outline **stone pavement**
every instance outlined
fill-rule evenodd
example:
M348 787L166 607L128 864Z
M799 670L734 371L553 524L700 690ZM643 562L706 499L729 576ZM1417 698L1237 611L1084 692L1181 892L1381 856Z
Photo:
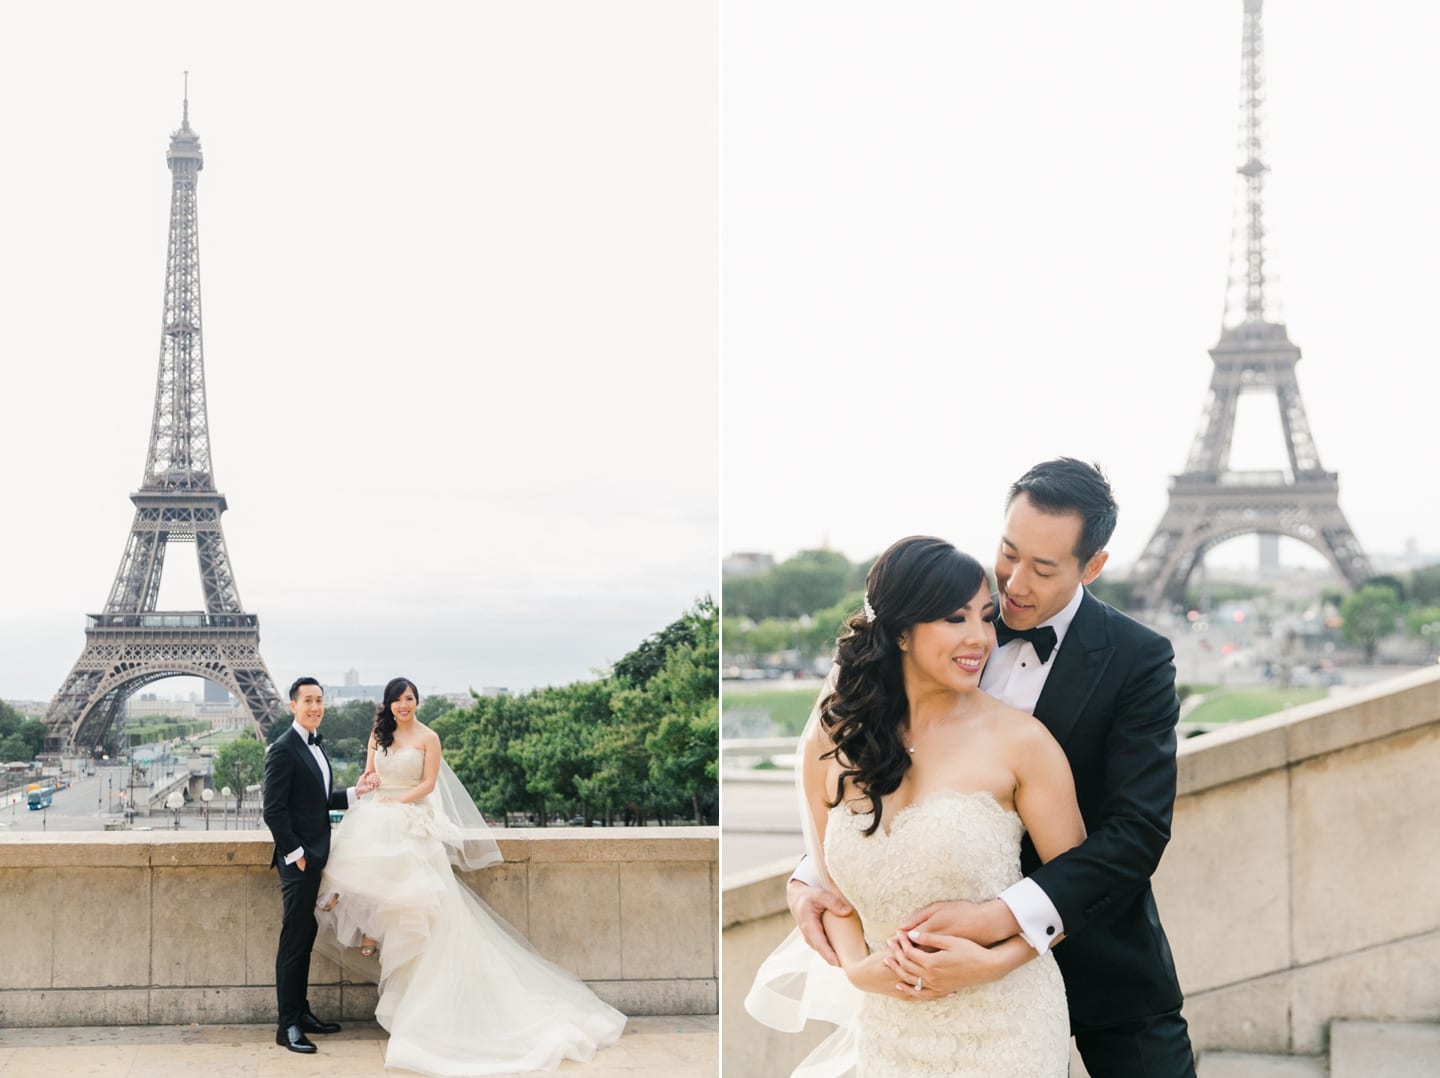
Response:
M0 1078L305 1078L402 1078L411 1072L387 1072L382 1059L388 1035L374 1023L347 1023L342 1034L315 1038L319 1052L303 1057L275 1045L273 1027L264 1025L157 1027L67 1027L0 1030ZM586 1078L634 1078L638 1075L663 1074L670 1078L714 1078L718 1073L718 1015L680 1015L631 1017L618 1044L599 1052L587 1066L567 1061L555 1072L523 1072L528 1075L571 1075Z

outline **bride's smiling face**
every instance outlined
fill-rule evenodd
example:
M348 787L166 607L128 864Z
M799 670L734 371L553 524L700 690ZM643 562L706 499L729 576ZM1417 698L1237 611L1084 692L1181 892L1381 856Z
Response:
M391 713L399 723L414 720L418 704L414 691L407 687L391 704Z
M995 604L991 601L988 584L983 583L967 604L941 619L916 624L901 637L902 664L907 694L936 689L967 691L977 688L988 655L994 649L996 641L993 623L996 612Z

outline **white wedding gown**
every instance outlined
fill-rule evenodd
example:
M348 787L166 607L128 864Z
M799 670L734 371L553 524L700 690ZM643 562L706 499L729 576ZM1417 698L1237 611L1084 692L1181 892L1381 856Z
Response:
M852 814L843 803L830 810L823 847L830 877L860 915L871 952L884 949L902 920L935 900L987 901L1020 878L1019 849L1023 826L1017 814L1003 809L988 792L943 792L882 818L882 828L865 837L871 814ZM1030 961L999 981L961 990L932 1002L917 1003L866 992L854 1028L858 1077L867 1078L1066 1078L1069 1055L1068 1018L1062 978L1051 954Z
M358 802L336 831L320 892L340 896L332 911L318 913L322 931L331 930L342 947L357 947L363 934L379 941L379 993L375 1018L390 1033L385 1066L448 1078L467 1078L557 1067L563 1058L587 1062L599 1048L617 1041L626 1017L597 998L579 978L540 957L521 936L455 876L438 832L431 798L413 804L381 803L380 798L401 795L421 780L424 750L408 748L375 755L382 788Z

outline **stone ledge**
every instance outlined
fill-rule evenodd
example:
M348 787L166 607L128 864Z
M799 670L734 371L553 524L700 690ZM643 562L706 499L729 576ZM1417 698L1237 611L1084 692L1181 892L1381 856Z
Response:
M0 897L14 923L25 925L0 964L0 1027L266 1022L274 1013L273 967L280 914L279 878L268 866L274 846L266 832L211 832L18 833L0 836ZM584 978L627 1014L714 1013L718 1008L718 831L715 827L667 829L532 831L502 837L501 852L523 857L468 877L542 956ZM372 1017L376 991L365 975L316 954L310 972L311 1000L346 1021Z
M724 882L722 904L722 929L782 913L789 914L785 896L785 887L796 866L793 858L754 867L727 877Z
M274 843L267 831L239 832L171 832L157 831L0 833L0 868L51 867L270 866ZM718 855L719 832L717 827L679 827L671 828L556 828L496 829L497 843L506 863L556 862L714 861Z
M1178 796L1190 795L1330 753L1428 725L1440 718L1440 666L1422 669L1368 686L1183 740L1178 747Z

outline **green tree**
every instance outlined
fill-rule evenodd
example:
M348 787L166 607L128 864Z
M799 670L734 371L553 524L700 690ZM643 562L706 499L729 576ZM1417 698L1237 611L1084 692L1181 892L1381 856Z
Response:
M716 690L719 654L716 612L713 603L699 606L693 614L695 644L672 651L663 670L645 687L661 717L654 732L646 738L650 776L656 787L688 799L696 824L706 822L709 808L718 803L718 764L719 702Z
M28 761L34 758L29 743L22 735L15 733L0 739L0 762L21 761Z
M435 721L434 728L441 739L447 759L481 811L491 816L503 817L509 812L534 810L533 798L526 789L525 774L515 750L526 731L528 712L523 696L477 697L468 709L455 711Z
M455 709L455 705L445 696L437 695L432 695L425 698L416 713L417 719L426 725L432 725L435 720Z
M1379 640L1395 632L1401 611L1401 600L1395 589L1387 585L1365 585L1355 591L1344 600L1339 613L1343 621L1342 634L1347 643L1363 648L1367 662L1373 662Z
M1440 602L1440 564L1415 569L1410 575L1408 594L1411 600L1419 604L1434 605Z
M248 786L260 783L263 779L266 748L251 731L246 730L237 738L223 745L214 758L212 781L218 787L230 786L235 799L237 817L242 808Z
M0 763L15 760L29 761L39 755L43 748L47 732L45 725L40 721L29 719L12 707L0 700Z
M855 587L856 568L839 552L817 549L803 551L775 566L769 573L726 580L724 586L724 603L727 615L738 615L757 620L768 618L797 618L834 605Z
M1406 631L1409 636L1425 641L1431 650L1440 650L1440 606L1421 606L1408 611L1405 616Z
M689 618L682 616L657 633L648 637L635 649L613 665L612 672L614 677L636 685L643 684L651 679L664 665L667 655L672 648L693 643L693 628Z

